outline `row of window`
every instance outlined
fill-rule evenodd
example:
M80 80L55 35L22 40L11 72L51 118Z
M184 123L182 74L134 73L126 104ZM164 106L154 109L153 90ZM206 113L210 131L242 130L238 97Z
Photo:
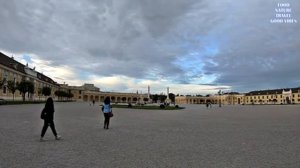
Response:
M273 103L278 101L276 100L277 101L273 101L265 100L267 101L261 100L253 100L253 103ZM300 101L300 99L292 99L292 102L295 102L297 100L299 103ZM280 103L285 102L286 102L286 100L281 100L277 102L282 102ZM249 100L245 101L248 103L252 103L252 101L247 101Z
M281 98L284 96L282 95L273 95L269 96L257 96L246 97L246 100L251 99L265 99L265 98L266 97L266 100L267 99L271 98L269 99L277 98ZM292 94L293 99L295 97L300 97L300 94Z

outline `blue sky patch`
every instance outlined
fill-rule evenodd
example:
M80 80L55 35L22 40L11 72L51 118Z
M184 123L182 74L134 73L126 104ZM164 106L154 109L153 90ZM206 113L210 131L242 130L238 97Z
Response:
M23 55L23 59L28 63L30 64L33 63L33 62L30 56L28 55Z

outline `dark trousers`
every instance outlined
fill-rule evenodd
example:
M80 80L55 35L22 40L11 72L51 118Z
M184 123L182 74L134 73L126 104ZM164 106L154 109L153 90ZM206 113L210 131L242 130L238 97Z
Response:
M44 136L47 130L47 129L49 125L51 129L55 137L56 135L57 137L57 133L55 128L54 121L52 120L44 120L44 125L42 129L41 136L41 137L45 137Z
M104 119L105 117L104 124L104 128L108 129L109 125L110 118L109 113L104 113Z

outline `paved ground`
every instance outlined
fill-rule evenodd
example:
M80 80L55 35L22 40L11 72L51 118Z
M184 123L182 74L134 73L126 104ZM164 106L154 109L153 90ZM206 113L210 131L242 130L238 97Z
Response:
M0 168L20 168L51 167L63 168L68 167L82 168L105 167L126 167L130 168L151 167L173 167L234 168L300 168L300 106L238 106L214 107L210 109L200 105L189 105L185 110L171 111L162 111L114 109L115 116L112 120L109 130L103 130L103 117L98 106L90 106L85 103L55 103L55 121L57 129L64 139L56 142L49 128L45 136L50 140L43 142L38 142L43 122L38 118L43 105L20 105L0 106Z

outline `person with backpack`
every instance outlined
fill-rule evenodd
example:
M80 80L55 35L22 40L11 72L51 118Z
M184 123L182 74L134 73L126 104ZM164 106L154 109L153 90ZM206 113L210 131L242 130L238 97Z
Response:
M112 115L112 111L110 102L110 98L108 97L106 97L103 104L102 109L102 111L104 115L104 129L109 129L110 116L111 118L113 114Z
M54 135L56 140L60 140L61 138L62 137L58 135L55 128L54 121L54 106L53 99L50 97L49 97L46 102L45 106L42 111L41 115L41 119L45 120L44 121L44 125L41 132L41 136L40 141L45 141L44 136L47 130L47 129L49 125Z

